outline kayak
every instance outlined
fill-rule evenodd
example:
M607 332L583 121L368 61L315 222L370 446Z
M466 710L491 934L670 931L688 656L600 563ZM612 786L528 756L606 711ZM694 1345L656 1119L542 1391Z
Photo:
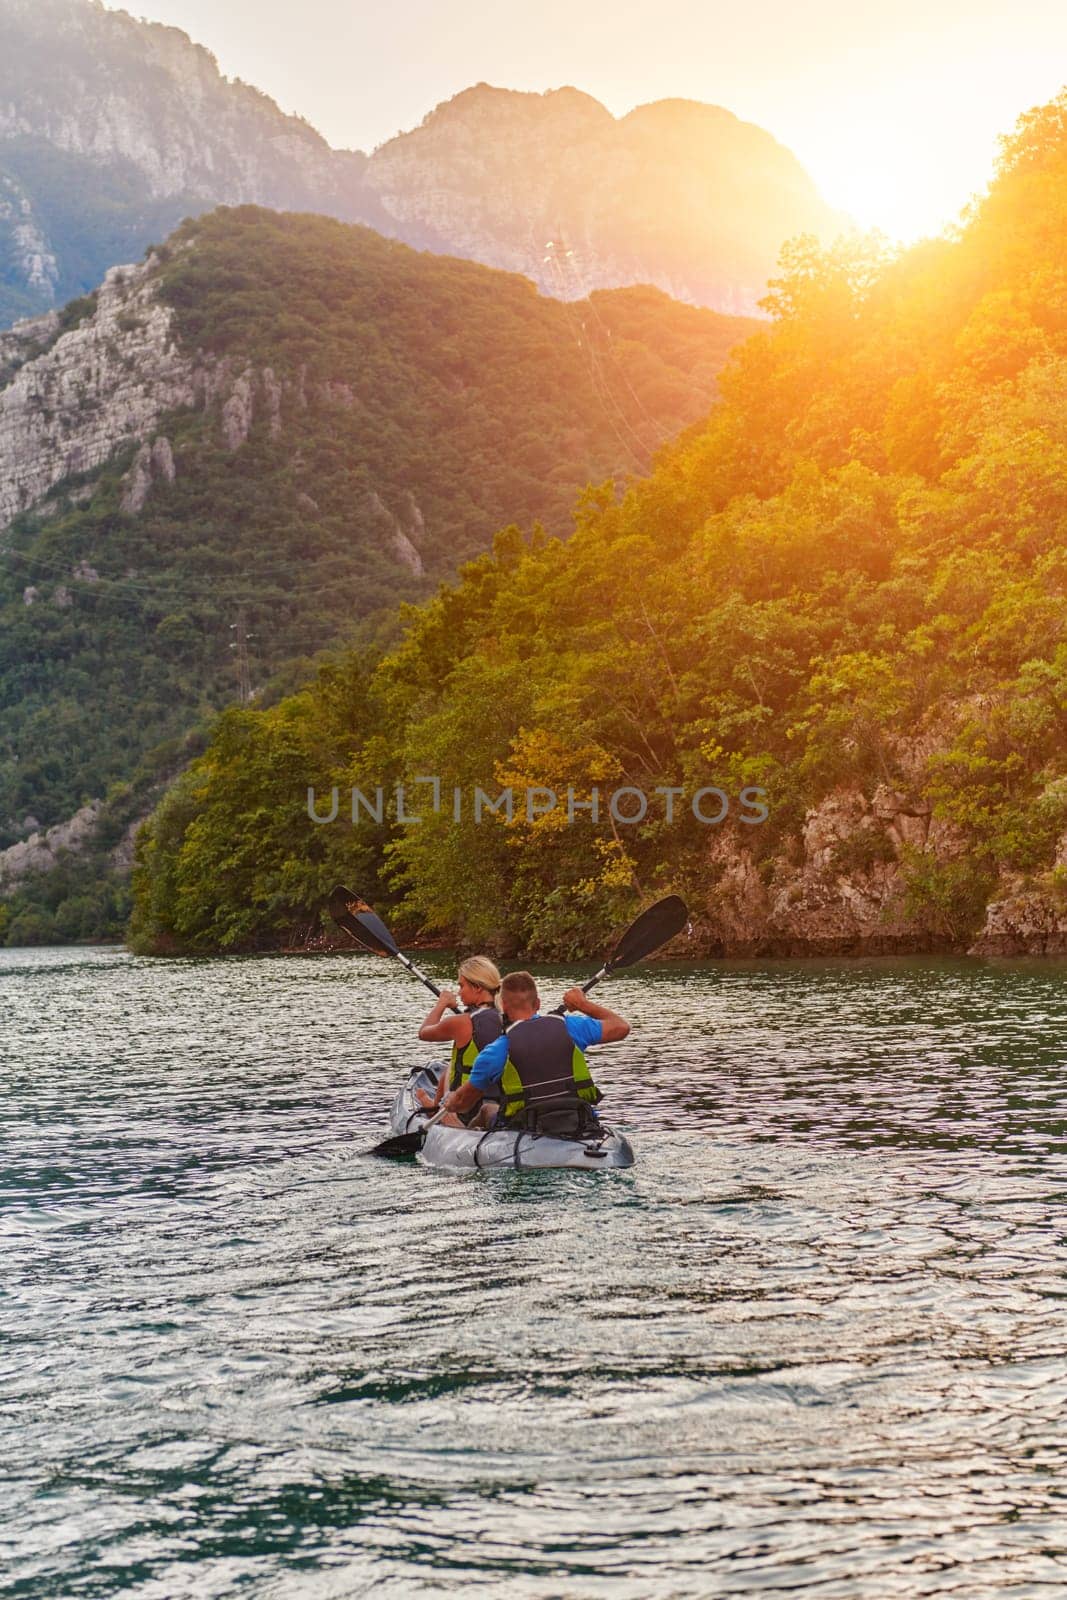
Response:
M421 1154L422 1161L430 1166L455 1170L501 1168L561 1168L593 1171L631 1167L635 1159L632 1147L626 1137L604 1124L598 1136L582 1139L560 1139L526 1131L467 1129L436 1124L427 1131ZM425 1127L432 1114L421 1106L415 1096L418 1089L434 1094L444 1067L436 1063L413 1069L396 1096L390 1114L390 1132L396 1136Z

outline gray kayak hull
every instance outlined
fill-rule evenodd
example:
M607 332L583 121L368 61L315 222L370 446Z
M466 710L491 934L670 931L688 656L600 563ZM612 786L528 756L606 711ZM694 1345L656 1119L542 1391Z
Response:
M437 1125L428 1129L420 1158L425 1165L445 1169L460 1170L556 1168L593 1171L627 1168L634 1164L634 1152L627 1138L605 1125L601 1137L589 1140L563 1140L526 1132L470 1130ZM390 1115L390 1133L403 1134L425 1126L432 1114L420 1106L415 1093L419 1090L434 1094L442 1067L438 1063L413 1070L394 1099Z

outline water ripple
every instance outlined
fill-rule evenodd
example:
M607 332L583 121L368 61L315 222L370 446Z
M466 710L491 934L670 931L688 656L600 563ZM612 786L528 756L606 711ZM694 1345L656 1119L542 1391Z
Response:
M421 1018L420 992L392 965L369 958L144 962L117 951L0 952L0 1554L0 1594L21 1600L198 1600L239 1593L284 1600L483 1594L524 1600L817 1594L825 1600L1060 1595L1067 1591L1061 1463L1067 1391L1063 969L1053 965L902 961L645 970L613 981L612 997L639 1025L597 1067L610 1112L633 1131L639 1166L619 1174L501 1172L458 1177L365 1159ZM544 973L551 994L571 974Z

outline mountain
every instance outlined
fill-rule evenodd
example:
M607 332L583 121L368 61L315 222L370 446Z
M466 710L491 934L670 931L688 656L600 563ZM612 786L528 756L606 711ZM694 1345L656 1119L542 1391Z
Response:
M991 954L1067 954L1067 96L1026 115L1004 145L992 186L956 235L894 255L857 240L823 253L804 243L791 249L772 299L773 323L738 348L721 379L722 403L659 458L622 500L592 496L565 547L505 540L409 618L403 639L374 658L355 656L277 707L230 710L141 837L134 935L144 949L264 948L315 927L330 884L354 881L416 930L508 954L571 956L605 947L639 904L674 889L686 894L693 918L692 955L904 953L935 948ZM347 821L348 795L402 783L421 800L421 823ZM514 814L476 815L473 786L513 793ZM320 823L298 810L303 785L314 786ZM437 775L444 804L436 811L418 779ZM331 788L345 797L346 820L328 824Z
M390 141L371 154L333 150L312 127L245 83L223 79L212 56L177 29L140 21L91 0L0 0L0 327L92 290L110 266L136 258L187 215L243 202L358 221L414 245L522 272L550 294L579 299L592 289L648 282L681 299L727 311L752 312L786 237L805 231L824 237L840 225L793 156L763 131L716 107L676 101L644 106L617 122L598 102L572 88L537 96L478 85L434 110L418 129Z
M140 257L148 243L164 238L182 218L222 203L256 202L282 209L313 210L352 220L369 220L367 203L356 204L365 157L333 150L305 121L283 115L273 101L248 85L223 79L212 56L177 29L139 21L91 0L0 0L0 324L67 301L96 287L110 266Z
M469 262L416 252L366 228L245 206L192 219L137 266L112 269L97 293L0 336L0 847L20 846L16 857L0 857L0 879L48 865L45 832L134 781L138 794L182 763L182 740L228 701L269 698L310 671L313 658L395 612L398 600L424 597L512 521L565 534L584 486L645 471L657 448L707 409L728 350L753 324L678 304L652 288L600 292L574 306L540 296L529 281ZM138 800L126 792L105 821L117 847Z
M617 120L595 99L572 88L541 94L511 92L480 84L440 106L414 131L395 138L373 153L364 179L400 235L414 227L431 247L522 272L548 293L571 299L599 286L650 282L681 300L735 312L754 313L786 239L807 232L825 240L843 227L843 218L825 205L797 159L763 130L722 108L679 99L644 105Z

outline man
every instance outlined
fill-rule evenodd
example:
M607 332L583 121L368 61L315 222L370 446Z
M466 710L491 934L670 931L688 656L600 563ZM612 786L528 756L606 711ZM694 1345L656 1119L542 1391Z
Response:
M592 1045L623 1040L631 1028L623 1018L590 1000L578 986L567 991L562 1003L570 1014L542 1016L535 980L528 972L515 972L504 978L500 993L501 1009L511 1021L506 1033L483 1048L473 1063L468 1081L445 1097L446 1123L457 1126L460 1116L476 1104L480 1095L487 1095L501 1104L494 1126L528 1130L556 1137L581 1138L600 1130L593 1107L600 1099L583 1051Z

